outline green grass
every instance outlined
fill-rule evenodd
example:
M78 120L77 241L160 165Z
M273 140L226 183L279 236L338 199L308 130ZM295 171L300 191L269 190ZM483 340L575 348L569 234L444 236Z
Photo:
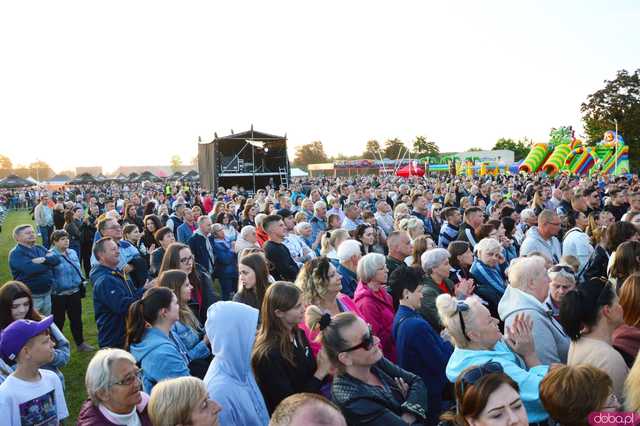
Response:
M75 424L81 404L86 398L84 379L86 368L93 354L76 352L75 347L69 327L69 322L67 318L63 332L71 343L71 358L67 366L62 369L65 379L65 396L70 416L64 424ZM0 233L0 284L12 279L8 264L8 253L15 244L11 236L13 228L17 225L25 223L34 223L26 210L20 210L9 213ZM87 289L87 295L83 300L83 315L84 335L86 342L97 348L97 330L94 318L91 288Z

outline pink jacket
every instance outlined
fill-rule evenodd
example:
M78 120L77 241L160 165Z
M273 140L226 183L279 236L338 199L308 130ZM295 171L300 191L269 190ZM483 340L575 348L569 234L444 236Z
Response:
M354 296L354 302L362 314L362 318L371 325L373 332L381 341L381 346L385 357L392 362L396 363L396 353L395 344L392 333L392 328L394 317L394 313L392 297L386 290L386 286L381 286L377 292L372 291L365 283L359 281Z
M317 355L322 346L321 343L316 341L316 338L320 331L313 330L315 331L310 330L304 322L304 321L299 324L299 328L303 330L306 336L310 343L311 348L314 356L317 357ZM352 299L347 296L346 294L340 293L337 298L341 304L345 307L347 311L351 312L364 319L358 308L355 304Z

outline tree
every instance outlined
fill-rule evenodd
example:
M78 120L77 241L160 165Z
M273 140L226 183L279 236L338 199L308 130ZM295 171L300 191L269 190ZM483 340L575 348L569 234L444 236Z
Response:
M40 181L47 180L53 177L55 174L49 165L43 161L39 160L29 164L28 169L31 176L36 178L36 180Z
M587 96L587 101L581 104L585 131L589 144L594 144L601 140L605 131L614 130L616 121L618 125L618 131L629 147L630 168L635 169L639 166L640 142L640 69L636 69L632 74L625 70L618 71L615 79L610 81L604 80L605 87Z
M472 152L479 151L483 151L483 149L479 147L472 147L467 150L467 151Z
M170 160L170 166L172 171L174 172L178 171L182 163L181 157L180 156L176 154L177 155L173 155Z
M401 140L397 138L392 138L394 139L389 139L385 141L384 155L385 157L393 160L401 158L406 148Z
M424 157L428 156L431 157L435 157L439 156L440 152L438 145L434 141L429 141L427 137L423 136L417 136L413 142L413 155L417 157Z
M496 143L493 148L493 150L510 150L514 152L514 160L518 161L525 158L531 148L532 141L525 137L525 138L517 141L517 142L511 139L503 138L498 139Z
M324 163L328 161L328 158L324 150L323 145L321 141L316 141L306 144L296 147L296 151L294 159L294 165L301 166L305 166L309 164L318 163Z
M10 159L6 156L0 154L0 169L12 169L12 163Z
M367 141L365 150L363 153L362 157L366 159L378 159L380 154L380 145L378 141L376 140L370 140L368 141Z

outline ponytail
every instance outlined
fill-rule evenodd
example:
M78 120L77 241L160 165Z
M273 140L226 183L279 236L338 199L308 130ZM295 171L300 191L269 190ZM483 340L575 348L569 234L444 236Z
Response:
M338 359L338 354L347 348L347 342L342 338L341 331L343 328L348 327L357 321L358 317L354 314L350 312L344 312L331 317L329 313L324 313L320 308L314 305L309 305L305 312L305 322L309 329L315 331L319 331L317 339L322 345L331 363L336 367L339 372L343 370L342 365Z
M602 278L592 278L578 288L567 293L562 300L560 307L560 322L568 336L575 342L582 336L582 330L589 330L598 324L600 316L600 311L603 306L610 306L616 297L616 293L609 282Z
M146 328L153 326L157 321L161 309L169 309L175 295L169 288L163 287L153 287L145 292L142 298L134 303L130 306L126 325L126 338L125 349L130 350L130 345L140 343L143 337Z

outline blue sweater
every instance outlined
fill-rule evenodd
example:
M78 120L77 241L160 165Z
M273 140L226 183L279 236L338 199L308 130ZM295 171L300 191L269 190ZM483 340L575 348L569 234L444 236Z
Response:
M123 348L125 341L125 325L130 305L141 297L145 290L143 287L136 289L131 282L125 279L121 272L99 264L91 270L90 278L93 284L93 291L94 313L98 331L98 343L101 348L108 347Z
M194 231L190 225L186 223L183 223L177 227L176 238L178 242L185 244L187 244L189 239L193 234Z
M214 276L220 278L229 278L236 277L238 274L236 254L231 250L231 245L228 241L215 238L213 248L215 261L214 272Z
M143 370L143 390L150 395L153 386L162 380L172 378L190 376L188 365L189 361L186 349L178 337L171 331L168 337L160 330L154 327L150 327L145 331L141 340L139 343L131 344L130 351Z
M421 377L428 390L428 408L427 413L429 420L436 424L439 416L447 407L443 407L442 394L444 389L448 382L445 372L446 366L454 349L452 345L441 338L438 333L434 331L430 324L416 311L401 305L396 312L393 324L393 334L396 344L398 366Z
M43 246L37 245L30 247L25 246L21 244L17 244L9 253L9 265L14 280L20 281L27 285L35 296L48 293L51 289L55 278L53 268L60 263L61 259L56 254L48 252ZM45 257L45 262L39 264L33 262L33 258Z

